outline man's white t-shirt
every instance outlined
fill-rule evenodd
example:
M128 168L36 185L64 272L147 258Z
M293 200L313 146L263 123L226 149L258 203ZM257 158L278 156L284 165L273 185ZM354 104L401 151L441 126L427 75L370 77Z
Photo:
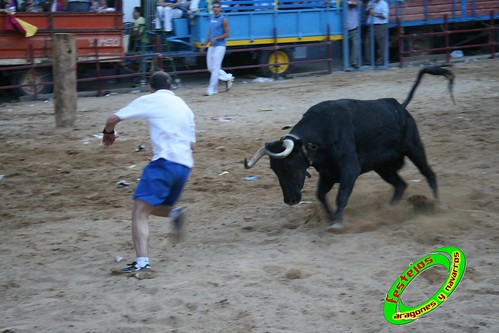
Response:
M153 154L152 161L162 158L192 168L193 164L193 160L191 144L195 142L195 131L194 114L185 102L171 91L165 89L161 89L151 94L140 97L114 114L122 120L135 119L146 119L149 129Z

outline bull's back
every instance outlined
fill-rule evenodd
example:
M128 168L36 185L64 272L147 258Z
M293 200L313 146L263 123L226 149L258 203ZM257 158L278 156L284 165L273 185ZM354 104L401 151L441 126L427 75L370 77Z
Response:
M352 153L356 154L363 172L375 169L388 163L399 163L403 156L407 140L408 128L415 126L414 119L398 101L392 98L384 98L376 100L365 100L345 99L322 102L310 108L304 115L302 121L314 123L321 138L314 138L322 141L324 145L341 149L354 149Z
M392 98L383 98L385 99L370 100L342 99L322 102L311 107L304 115L301 121L309 123L311 122L318 127L324 127L329 130L333 129L341 133L347 131L352 131L356 139L362 141L370 139L388 131L392 133L400 133L409 122L413 121L413 119L404 107L396 100Z

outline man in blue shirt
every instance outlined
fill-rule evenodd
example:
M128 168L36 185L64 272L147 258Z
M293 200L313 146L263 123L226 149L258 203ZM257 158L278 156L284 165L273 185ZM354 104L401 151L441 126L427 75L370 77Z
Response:
M212 5L213 14L210 20L210 26L206 40L206 44L201 47L202 53L208 44L209 44L206 61L208 69L211 74L210 78L210 82L207 90L204 96L211 96L217 94L218 90L218 80L224 81L226 84L226 91L230 90L234 79L233 75L227 73L221 69L222 62L226 51L226 39L230 35L228 22L221 12L221 5L219 1L215 0Z

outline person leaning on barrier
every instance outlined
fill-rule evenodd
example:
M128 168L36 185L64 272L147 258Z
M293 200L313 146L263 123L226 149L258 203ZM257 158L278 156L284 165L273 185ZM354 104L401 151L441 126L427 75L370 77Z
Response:
M92 11L98 13L107 13L114 12L116 11L114 7L114 1L112 0L108 1L104 0L95 0L93 3L91 12Z
M49 0L50 7L49 5L49 10L52 12L59 12L64 10L65 1L63 0L53 0L50 2Z
M8 13L10 12L9 7L9 1L4 0L0 0L0 13Z
M371 40L370 42L371 35L370 28L374 27L374 37L375 43L374 47L376 51L376 60L375 62L376 66L381 66L385 64L385 51L387 40L388 31L387 27L389 15L389 6L387 2L383 0L373 0L368 3L366 14L367 16L368 31L365 43L365 50L370 54Z
M358 29L359 25L358 5L357 0L349 0L348 3L347 22L348 36L349 40L350 64L351 67L356 69L359 67L358 62L359 35Z
M34 0L23 1L19 0L10 0L6 1L2 1L0 5L0 12L10 13L21 12L33 12L35 11L35 7Z
M137 52L141 50L141 47L147 43L147 36L145 33L146 22L142 12L142 7L134 7L133 15L134 21L130 36L129 48L129 52Z

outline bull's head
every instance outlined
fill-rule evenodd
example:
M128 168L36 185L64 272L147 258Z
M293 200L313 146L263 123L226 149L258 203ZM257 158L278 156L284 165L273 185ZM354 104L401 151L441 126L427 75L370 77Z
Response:
M284 202L289 205L293 205L298 204L301 200L301 191L303 187L306 176L311 177L307 170L311 163L316 147L310 144L305 148L303 141L293 135L287 135L281 140L268 143L261 147L249 161L245 159L244 164L246 169L251 169L262 156L268 155L270 159L270 164L271 168L277 176L283 193Z

